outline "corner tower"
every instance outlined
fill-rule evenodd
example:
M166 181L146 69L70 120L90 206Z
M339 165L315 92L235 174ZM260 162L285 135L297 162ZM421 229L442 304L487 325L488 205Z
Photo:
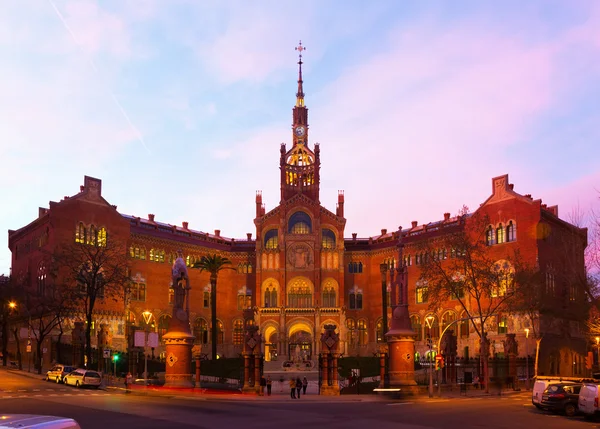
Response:
M300 192L319 203L319 174L320 166L319 145L315 144L313 152L309 147L308 116L308 110L305 105L304 98L302 70L302 52L306 49L300 41L299 46L295 48L299 53L299 66L298 89L296 95L296 103L293 109L292 138L292 148L286 152L286 146L283 142L280 149L281 191L281 202L287 200Z

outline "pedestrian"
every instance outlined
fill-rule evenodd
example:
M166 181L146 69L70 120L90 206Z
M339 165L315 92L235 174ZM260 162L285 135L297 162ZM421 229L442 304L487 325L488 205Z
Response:
M131 373L129 372L128 372L125 378L125 381L126 393L130 393L130 387L133 382L133 378Z
M266 381L267 391L267 395L270 396L271 396L272 385L272 381L270 375L268 375Z
M302 381L302 387L303 395L306 395L307 385L308 387L308 381L306 377L304 377Z
M296 380L296 387L298 400L300 397L302 386L302 381L299 376Z
M290 394L292 399L296 399L296 394L295 396L296 388L296 382L293 377L289 380Z
M264 376L262 376L260 377L259 388L260 386L259 392L259 396L264 396L264 391L267 384L266 380Z

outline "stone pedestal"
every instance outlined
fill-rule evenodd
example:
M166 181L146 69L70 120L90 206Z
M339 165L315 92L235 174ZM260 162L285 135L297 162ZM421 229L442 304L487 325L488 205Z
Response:
M179 309L170 320L167 334L163 335L163 340L166 347L166 364L165 387L190 388L194 388L193 374L191 373L192 349L195 337L191 334L187 314L184 310Z
M340 395L340 391L338 379L338 362L337 362L339 355L338 351L339 345L339 336L335 331L336 325L324 325L324 332L321 336L321 343L323 352L321 356L322 386L321 384L320 394L323 395L335 396Z
M418 388L414 376L414 358L415 352L414 347L415 333L412 329L408 312L408 306L402 305L394 308L392 318L390 330L386 333L386 337L389 347L389 379L391 388L400 388L404 395L414 395L418 394Z

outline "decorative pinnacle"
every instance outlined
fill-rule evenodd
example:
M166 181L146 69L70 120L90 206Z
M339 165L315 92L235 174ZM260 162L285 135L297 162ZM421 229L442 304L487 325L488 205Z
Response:
M296 107L304 107L304 94L303 90L302 69L302 52L306 50L306 47L303 46L300 39L298 46L294 49L299 52L299 59L298 63L299 67L298 90L296 94L297 98Z

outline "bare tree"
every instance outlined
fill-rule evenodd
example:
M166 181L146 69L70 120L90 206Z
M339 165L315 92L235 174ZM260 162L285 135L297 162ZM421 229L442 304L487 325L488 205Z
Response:
M482 360L486 392L489 391L489 382L488 361L490 345L487 336L486 322L500 313L512 298L515 286L515 276L514 267L508 255L502 260L492 257L486 242L486 231L489 221L486 216L476 213L469 217L464 212L461 216L461 225L454 231L446 234L439 238L424 239L420 244L421 259L420 264L421 271L420 280L431 308L435 310L441 308L449 299L458 300L480 340L480 356Z
M57 279L61 279L65 285L63 289L68 297L73 311L84 315L86 321L85 336L85 353L88 363L92 362L91 332L93 324L93 317L96 306L99 302L111 300L118 301L122 299L130 284L129 265L125 244L109 237L105 241L90 244L78 243L70 243L57 248L54 254L54 263L57 268Z
M35 292L29 290L25 297L27 309L29 329L36 341L36 347L38 374L42 373L43 351L43 342L61 323L67 307L69 294L64 291L58 284L48 284L40 288Z

